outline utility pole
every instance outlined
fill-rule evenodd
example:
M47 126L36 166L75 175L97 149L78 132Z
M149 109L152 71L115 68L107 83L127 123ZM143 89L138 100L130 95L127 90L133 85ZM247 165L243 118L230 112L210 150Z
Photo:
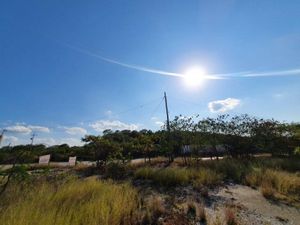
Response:
M31 146L33 146L34 139L36 135L37 134L33 133L31 139L30 137L31 142Z
M4 136L4 133L8 130L4 129L3 129L0 135L0 146L2 141L2 140Z
M165 107L167 119L167 130L170 134L170 129L169 114L168 108L167 97L166 92L164 92Z
M167 119L167 132L168 132L167 136L167 140L170 148L169 151L170 151L169 154L169 163L173 162L174 158L173 156L173 152L170 142L170 137L171 139L170 134L171 134L170 131L170 127L169 114L167 100L167 96L165 91L164 93L165 107Z

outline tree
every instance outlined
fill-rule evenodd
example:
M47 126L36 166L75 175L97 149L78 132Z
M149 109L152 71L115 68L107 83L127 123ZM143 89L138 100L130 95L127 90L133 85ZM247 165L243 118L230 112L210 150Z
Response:
M155 151L155 148L153 140L151 136L149 135L142 134L140 137L139 141L141 152L142 150L146 163L146 158L148 158L149 162L151 162L151 158L153 155Z
M109 140L102 137L101 136L87 135L81 140L87 143L88 144L84 147L88 150L90 150L94 152L94 159L96 162L97 166L106 165L107 161L112 158L116 157L119 153L120 148L114 143L113 143Z

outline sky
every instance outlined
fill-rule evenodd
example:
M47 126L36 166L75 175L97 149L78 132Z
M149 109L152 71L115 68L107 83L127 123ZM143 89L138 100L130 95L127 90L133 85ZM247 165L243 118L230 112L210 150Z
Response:
M7 129L1 145L29 144L32 133L36 134L34 142L49 145L67 143L71 145L82 145L80 138L87 134L100 135L104 129L160 129L166 118L164 108L163 95L166 90L171 119L180 114L188 116L213 117L221 113L238 114L247 113L254 116L266 118L274 118L281 121L300 122L300 1L255 0L249 1L219 0L200 1L196 0L183 1L179 0L154 0L74 1L68 0L38 1L10 1L0 2L0 130ZM186 78L190 74L191 79Z

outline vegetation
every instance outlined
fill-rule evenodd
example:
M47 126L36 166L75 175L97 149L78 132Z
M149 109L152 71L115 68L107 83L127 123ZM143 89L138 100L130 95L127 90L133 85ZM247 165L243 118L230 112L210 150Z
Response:
M299 156L300 136L300 124L287 124L272 120L259 119L245 115L230 117L226 114L215 118L206 118L198 121L196 117L176 117L170 124L170 133L162 130L155 132L149 130L133 131L126 130L120 131L105 130L101 136L88 135L83 138L85 145L81 147L71 147L67 145L53 146L47 148L43 145L4 147L0 150L0 164L13 164L12 168L0 171L0 223L5 225L72 224L85 224L89 225L104 224L156 224L164 217L171 225L181 220L181 224L188 224L188 221L211 223L203 203L210 198L209 189L221 184L232 183L248 185L261 191L262 195L268 199L277 200L299 207L300 197L300 160ZM96 162L96 166L89 166L81 164L70 170L82 178L59 179L60 170L48 167L23 166L28 163L37 162L39 155L51 154L53 161L67 161L68 157L76 155L78 160L87 160ZM163 199L159 196L151 196L144 199L139 189L132 186L131 183L138 186L145 184L150 188L175 191L180 186L197 193L197 201L188 202L183 213L179 210L181 202ZM230 209L226 209L221 220L217 217L213 224L239 224L235 212ZM145 158L137 164L129 163L132 158ZM209 157L216 160L202 160L202 156ZM199 198L204 199L202 203Z
M195 187L199 187L205 185L212 185L220 183L221 175L218 174L211 170L207 169L182 168L173 168L159 169L155 169L148 167L144 167L139 169L135 172L135 179L146 179L151 180L156 184L169 187L177 185L186 185L189 183L193 183Z
M3 225L36 225L40 224L47 225L54 224L58 225L73 224L101 224L106 225L133 224L135 221L134 215L138 211L139 203L137 191L127 184L114 184L110 182L103 181L99 181L95 179L88 179L84 180L71 180L57 186L52 182L43 181L36 185L27 185L25 186L11 185L5 194L0 204L0 220Z
M300 142L300 124L290 123L281 123L272 119L270 120L260 119L246 115L242 115L230 117L229 115L222 115L215 118L205 118L199 121L198 116L194 117L189 117L179 116L170 122L170 133L163 130L153 132L150 130L132 131L128 130L119 131L105 130L101 136L87 135L81 140L87 144L81 147L70 147L66 144L57 146L52 146L47 148L43 145L25 145L10 147L3 147L0 151L0 163L4 164L8 163L12 164L21 151L23 155L18 159L18 163L30 163L37 162L39 155L47 154L51 154L52 161L67 161L68 157L76 155L78 160L85 160L96 161L99 166L103 166L110 160L118 160L124 163L130 159L143 157L149 161L156 156L168 156L171 162L174 157L182 156L186 165L192 158L197 160L202 156L217 157L227 155L234 158L241 157L248 157L257 153L268 153L279 156L291 156L298 157ZM190 146L187 152L181 149L187 145Z
M135 179L140 179L151 180L154 184L167 187L174 187L180 185L186 185L191 184L197 190L201 192L207 187L212 187L223 182L230 180L242 184L246 184L250 186L260 188L262 193L265 197L282 200L297 205L300 200L300 176L294 171L299 171L298 168L300 160L288 159L265 158L263 159L255 159L243 160L227 159L201 162L201 165L185 167L162 168L142 167L135 171Z
M284 199L294 202L300 201L300 178L297 174L281 171L270 169L255 169L250 174L246 176L246 183L252 186L256 187L260 187L263 195L268 198L275 198L276 193L281 194L276 198L280 198L284 197L289 199Z

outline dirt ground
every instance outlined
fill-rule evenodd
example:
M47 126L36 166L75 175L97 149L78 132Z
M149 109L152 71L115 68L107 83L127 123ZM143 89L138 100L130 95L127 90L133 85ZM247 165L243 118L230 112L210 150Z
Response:
M163 204L164 209L167 213L159 218L160 224L165 225L196 224L194 225L209 224L213 224L218 218L222 225L223 224L226 212L227 209L231 209L234 213L240 225L300 225L300 209L276 202L269 201L263 197L260 191L251 188L247 186L232 184L227 184L217 188L208 190L208 196L204 196L198 191L194 190L191 186L185 187L177 187L173 189L166 189L158 187L153 187L146 183L138 183L140 184L135 184L141 191L145 199L154 197L160 199L160 204ZM189 202L193 202L204 207L207 219L207 223L202 223L198 220L189 218L184 210Z
M221 189L215 193L212 193L212 197L216 199L214 204L218 207L222 208L222 204L225 203L229 204L236 205L238 209L237 211L242 223L243 224L256 225L263 224L261 225L269 224L276 225L283 224L300 225L300 209L286 205L281 203L269 201L263 197L259 190L253 189L247 186L239 185L227 185L226 187Z

